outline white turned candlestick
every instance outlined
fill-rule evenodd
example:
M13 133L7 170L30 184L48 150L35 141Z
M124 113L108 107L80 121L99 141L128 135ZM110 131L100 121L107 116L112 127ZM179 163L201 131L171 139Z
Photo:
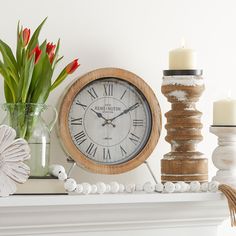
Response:
M224 184L228 184L234 187L236 187L236 126L234 127L226 127L222 126L222 127L211 126L209 131L217 136L218 136L218 147L213 151L212 158L213 163L217 169L219 169L216 174L216 176L214 176L212 180L214 180Z

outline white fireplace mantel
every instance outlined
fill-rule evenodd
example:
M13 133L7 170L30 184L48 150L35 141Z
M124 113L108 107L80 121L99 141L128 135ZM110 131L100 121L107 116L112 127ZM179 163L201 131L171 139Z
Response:
M171 236L175 235L188 236L202 235L213 236L217 235L217 226L228 217L227 202L221 193L204 193L148 194L139 193L141 194L112 194L80 196L76 195L64 196L49 195L39 196L13 196L5 198L0 198L0 235L8 236L9 235L48 235L52 236L57 235L63 235L67 236L72 235L87 236L91 235L100 236L116 236L120 235L124 236L129 235L144 235L153 236L160 235Z

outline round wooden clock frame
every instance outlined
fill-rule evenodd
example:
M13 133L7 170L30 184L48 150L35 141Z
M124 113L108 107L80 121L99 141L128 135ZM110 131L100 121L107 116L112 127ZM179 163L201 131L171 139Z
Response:
M129 171L137 167L145 161L150 155L154 149L159 139L162 125L161 118L161 112L159 104L157 99L151 88L138 76L128 71L122 69L114 68L102 68L90 72L86 74L81 77L70 86L62 100L60 107L58 123L58 129L61 142L65 150L72 159L83 168L90 171L95 173L108 174L117 174ZM104 164L100 164L88 158L77 148L73 142L69 129L68 122L68 116L72 103L76 96L85 86L94 81L99 79L106 78L111 78L111 77L126 81L136 87L143 95L146 99L150 108L151 114L152 125L149 137L145 145L142 149L136 156L129 160L123 163L117 164L108 165Z

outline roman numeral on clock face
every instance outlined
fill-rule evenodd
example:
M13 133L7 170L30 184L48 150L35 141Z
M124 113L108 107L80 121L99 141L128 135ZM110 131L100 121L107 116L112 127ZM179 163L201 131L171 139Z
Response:
M134 119L133 122L133 126L143 126L144 124L144 120L140 119Z
M125 156L126 156L127 153L125 149L121 146L120 145L120 149L122 157Z
M71 118L71 125L82 125L82 118Z
M136 145L139 143L140 137L139 137L136 135L132 133L131 132L129 138L132 143Z
M96 144L90 143L86 151L86 153L94 157L95 157L96 151L97 153L97 146L94 145Z
M103 148L103 160L111 160L111 156L109 148L105 149L107 148Z
M93 89L95 88L91 88L87 90L87 91L91 97L92 99L93 100L97 98L98 98L98 96L95 90Z
M120 99L121 101L125 95L127 91L126 89L121 96Z
M85 135L84 131L82 131L74 135L74 137L76 141L78 144L79 145L81 145L85 140L86 142L87 137L86 139L86 133Z
M104 96L113 96L113 84L111 83L108 83L104 84Z
M79 99L78 101L77 99L76 104L80 106L85 110L87 107L87 105L80 103Z

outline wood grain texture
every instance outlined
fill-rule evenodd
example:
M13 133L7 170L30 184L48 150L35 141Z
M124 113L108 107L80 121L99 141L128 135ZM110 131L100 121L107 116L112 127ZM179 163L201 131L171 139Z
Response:
M60 106L58 126L59 135L60 139L65 151L82 167L90 171L95 173L110 174L117 174L121 173L126 172L135 168L144 162L150 155L154 149L159 139L162 125L161 116L161 112L159 104L157 99L151 88L141 78L134 74L128 71L122 69L114 68L101 68L88 73L81 77L72 84L66 92L63 98ZM70 108L75 97L84 87L93 81L103 78L110 78L108 77L119 78L130 83L143 93L149 105L151 110L152 122L152 127L149 139L144 147L141 152L137 154L137 156L130 160L124 163L111 165L100 164L86 157L74 144L69 131L68 120L68 116Z
M181 76L175 76L171 77L171 83L168 84L165 80L170 80L169 75L163 78L162 92L171 104L171 110L165 114L167 121L165 127L167 131L166 141L171 144L171 152L167 153L161 161L161 178L163 182L170 181L183 181L187 182L192 181L198 181L203 182L208 180L208 162L204 155L200 152L198 152L196 146L203 139L201 132L202 125L200 120L202 113L196 109L195 103L196 103L204 90L204 84L201 83L202 77L198 76L189 76L189 80L192 80L191 85L181 85ZM187 78L185 75L185 82ZM172 82L176 80L176 83Z

